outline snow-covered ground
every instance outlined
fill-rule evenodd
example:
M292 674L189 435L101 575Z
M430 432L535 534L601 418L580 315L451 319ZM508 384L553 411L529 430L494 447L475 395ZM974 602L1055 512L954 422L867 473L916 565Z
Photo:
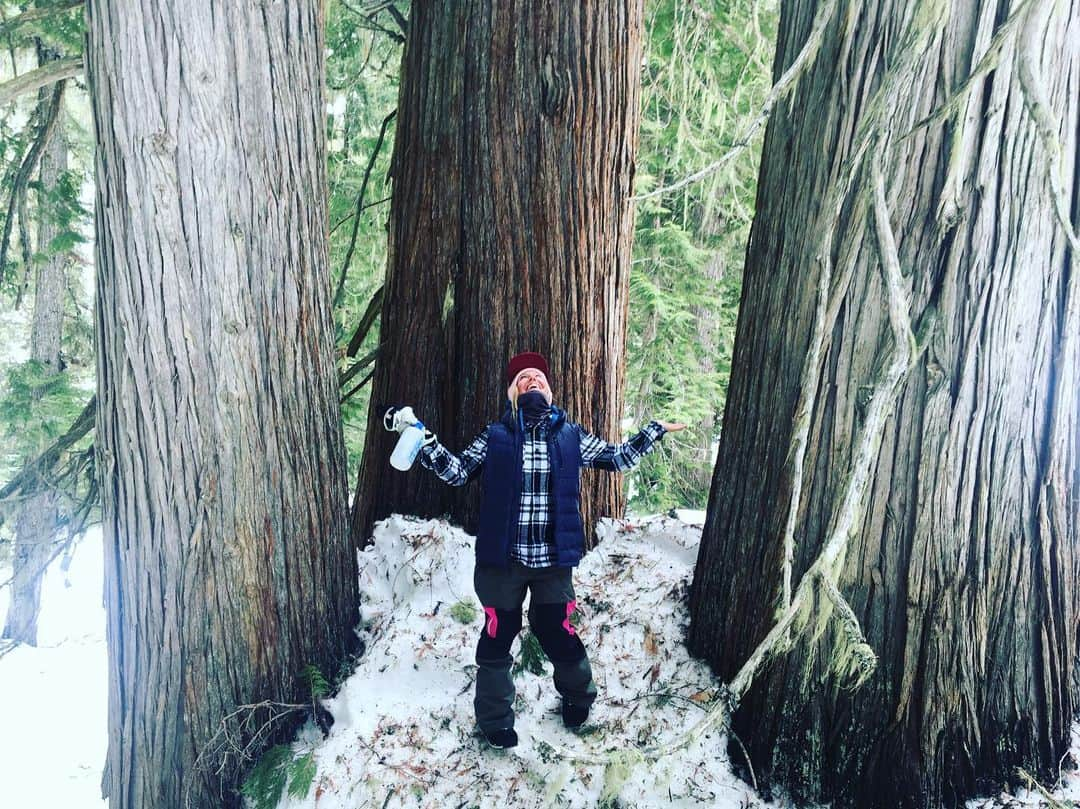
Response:
M312 752L318 771L304 799L283 798L278 809L368 807L597 807L607 780L603 766L565 763L558 750L600 754L612 749L623 752L669 742L706 715L717 685L705 665L689 658L681 642L687 619L685 600L700 534L700 513L679 513L682 519L658 518L604 524L602 546L588 555L574 576L581 614L578 624L592 661L601 696L583 733L576 735L563 729L550 676L522 672L517 676L519 746L511 751L491 751L474 730L472 714L473 658L479 619L464 624L454 616L456 603L476 601L472 591L472 538L440 521L395 517L378 525L374 545L361 554L361 588L367 650L352 675L326 704L336 721L327 739L308 725L293 746L297 754ZM100 532L95 530L80 545L66 575L56 564L45 582L40 649L18 647L0 658L0 807L102 807L98 786L106 747L106 674ZM696 743L654 764L637 764L616 792L620 806L781 807L783 802L765 803L730 771L723 734L711 732ZM1050 805L1036 792L972 800L967 809ZM1080 776L1067 771L1053 794L1056 800L1080 801ZM1080 730L1074 728L1072 757L1080 761ZM6 588L0 591L0 616L6 611Z
M682 644L686 614L684 603L701 529L672 519L653 519L643 524L607 523L600 548L588 555L575 575L580 616L577 625L589 651L600 696L584 732L578 736L563 728L548 665L541 677L524 670L517 677L517 729L522 742L512 751L492 751L474 730L472 699L475 668L473 658L480 620L463 623L453 616L453 605L468 601L480 615L472 589L472 538L442 522L395 517L377 526L374 545L361 554L361 587L367 651L354 674L327 707L337 720L327 740L313 743L319 773L304 800L284 800L280 807L458 807L596 806L606 783L604 767L567 764L554 748L596 753L665 744L704 716L715 693L715 681L704 664L689 658ZM627 806L735 806L760 805L750 788L731 774L723 735L711 731L698 742L652 766L637 765L617 794Z
M62 568L62 559L55 560L44 580L37 648L17 646L0 657L0 805L9 809L37 807L63 807L72 809L106 806L99 793L107 742L107 672L104 611L102 601L103 572L101 530L96 526L77 545L66 573ZM9 588L0 588L0 616L6 616ZM1 572L0 580L8 579L9 571Z

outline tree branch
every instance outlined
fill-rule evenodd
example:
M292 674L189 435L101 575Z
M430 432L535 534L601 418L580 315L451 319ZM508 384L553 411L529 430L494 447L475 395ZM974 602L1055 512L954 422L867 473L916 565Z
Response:
M372 370L356 386L342 396L340 402L343 403L347 401L367 384L373 378L374 370Z
M357 215L353 212L343 217L331 227L329 232L332 234L343 224L353 219ZM388 196L381 199L368 203L364 204L361 210L366 210L377 205L382 204L391 200L392 196Z
M347 346L346 355L351 358L355 356L371 328L375 320L380 313L385 286L380 286L373 295L362 317Z
M394 3L388 3L385 7L388 12L394 19L401 30L402 34L407 35L408 31L408 22L406 19L398 9Z
M36 90L42 87L69 79L79 75L83 72L84 64L82 56L51 61L47 64L27 72L0 85L0 106L5 105L17 97Z
M2 233L0 237L0 282L3 281L13 225L15 221L20 199L24 197L27 185L31 178L46 144L51 136L60 112L64 88L64 81L58 81L50 97L40 100L36 109L40 123L30 148L23 159L13 180Z
M1061 145L1058 139L1055 123L1049 109L1045 86L1032 57L1037 36L1036 11L1042 10L1042 4L1036 4L1030 8L1025 19L1019 56L1019 79L1025 106L1034 123L1046 154L1045 169L1046 179L1052 198L1055 215L1066 235L1073 256L1080 256L1080 239L1071 221L1068 201L1061 180Z
M335 308L339 305L343 292L346 278L355 248L360 222L360 214L364 208L363 203L367 185L376 160L381 150L387 128L396 115L396 108L384 118L380 130L377 141L366 168L358 196L350 241L339 277L337 288L334 295L333 304Z
M23 277L17 285L16 298L14 307L17 311L20 307L24 296L30 285L32 264L32 248L30 240L28 223L29 217L27 202L28 190L28 183L24 183L17 189L18 195L15 201L16 213L16 218L18 225L18 238L21 254L21 261L23 269ZM44 139L47 143L49 137ZM4 266L0 262L0 267Z
M832 605L833 611L840 621L840 629L843 639L844 653L834 655L832 662L834 671L842 682L848 682L853 689L859 687L872 675L877 665L877 657L867 642L863 633L857 617L847 601L843 597L834 581L823 573L819 573L819 585Z
M339 375L339 387L343 387L361 371L373 364L378 354L378 349L375 349L356 362L348 369Z
M406 30L407 24L401 14L392 3L380 3L368 9L356 9L345 0L341 0L342 4L346 9L362 19L368 24L363 27L386 34L390 39L398 44L404 44L405 40L403 34ZM394 31L375 22L375 18L382 10L387 10L401 29L401 33Z
M33 461L27 464L4 486L0 490L0 503L18 494L28 494L36 490L38 481L48 476L55 467L62 454L89 433L94 424L96 416L96 396L93 396L67 432L59 438ZM0 525L4 516L0 513Z

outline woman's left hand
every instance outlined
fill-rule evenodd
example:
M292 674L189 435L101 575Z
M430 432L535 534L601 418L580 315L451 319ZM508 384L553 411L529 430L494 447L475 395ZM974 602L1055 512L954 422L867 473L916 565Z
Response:
M667 432L677 432L686 429L687 425L682 423L674 423L661 421L657 421Z

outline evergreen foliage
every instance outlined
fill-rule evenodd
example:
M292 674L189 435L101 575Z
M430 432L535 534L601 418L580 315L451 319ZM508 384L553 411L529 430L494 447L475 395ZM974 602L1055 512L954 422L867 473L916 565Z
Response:
M283 791L287 791L289 797L300 799L306 796L317 773L317 766L312 751L296 757L289 745L276 745L267 750L252 769L241 787L241 793L255 809L273 809L280 801Z
M450 613L453 618L460 623L467 625L476 621L478 614L475 604L472 600L462 600L455 603L450 609Z
M547 660L539 641L535 634L526 629L520 636L520 650L515 659L511 672L515 675L526 670L538 676L545 674L545 664Z
M631 303L628 341L627 418L635 427L651 417L686 421L693 429L670 437L630 477L632 508L642 511L704 506L729 370L744 246L753 209L758 149L750 148L719 172L680 190L639 201L630 289ZM385 274L391 162L400 62L409 3L366 5L345 0L329 0L326 18L330 258L335 302L339 364L342 371L377 350L378 322L346 357L346 348ZM770 81L768 64L776 26L775 2L746 0L682 3L677 0L646 0L646 60L643 75L643 110L636 193L642 194L674 182L706 166L726 152L767 91ZM47 215L61 230L49 245L34 245L26 267L24 250L11 249L3 276L1 308L9 311L33 274L32 265L53 252L75 252L92 233L90 215L79 199L92 177L92 134L85 126L85 88L73 81L65 105L71 143L71 168L49 192L32 183L28 190L30 224ZM31 372L11 370L11 356L0 357L4 417L18 427L19 446L8 436L0 447L0 481L9 478L25 459L30 444L61 429L65 408L71 421L81 405L78 395L55 396L33 409L18 388ZM82 7L59 1L55 12L3 30L10 58L4 78L35 68L38 46L67 57L81 53L85 25ZM70 390L89 387L93 367L89 291L74 276L65 319L64 353ZM0 117L0 194L10 196L15 173L31 144L36 93L16 99ZM352 475L356 470L366 431L368 392L363 383L369 368L361 368L343 387L342 415ZM15 19L26 7L4 2L5 18ZM21 318L3 325L23 343ZM73 261L72 277L83 270Z
M318 667L310 664L305 666L300 675L301 679L309 693L312 703L326 696L330 693L330 687L328 682Z
M72 386L70 375L66 373L53 373L42 363L32 360L8 368L3 383L4 396L0 400L0 420L7 449L20 461L28 459L40 452L53 440L63 433L84 405L88 397L85 392Z
M722 170L682 189L639 201L630 289L627 396L628 415L635 426L652 417L688 423L692 429L670 437L631 474L631 508L649 513L678 506L705 508L716 441L726 393L740 292L743 256L753 210L759 147L745 150ZM775 35L776 13L774 5L753 1L685 3L674 0L654 0L646 3L647 28L637 194L643 194L675 182L713 163L733 146L738 133L766 96L772 79L767 64Z
M93 178L93 141L86 124L89 114L84 86L70 79L57 117L63 121L68 167L51 187L43 187L33 155L43 107L38 92L15 97L0 113L0 225L11 230L5 265L0 267L0 336L6 350L0 353L0 485L4 484L72 425L92 395L94 367L91 307L86 244L93 234L91 213L83 202ZM0 5L7 58L0 65L0 83L38 68L40 56L77 56L82 51L85 28L84 7L67 0L49 3ZM27 360L37 267L59 254L65 257L66 291L64 297L60 373L51 374L43 364ZM78 472L42 482L59 487L63 504L81 503L92 489L90 458L85 454L90 438L69 447L63 469ZM9 538L15 522L9 519L17 500L0 509L1 540ZM41 223L51 224L55 231L48 244L36 244ZM37 14L37 10L52 7L49 13ZM73 529L81 530L82 518Z
M331 287L337 291L348 255L348 269L339 299L335 302L338 350L342 370L351 364L344 352L374 293L382 286L387 260L387 222L389 214L389 172L394 136L394 122L391 118L379 143L384 121L396 108L403 33L387 8L368 13L356 4L338 0L329 4L327 19L327 118ZM365 438L369 388L365 386L342 402L342 417L349 458L350 477L355 478ZM378 344L377 322L354 354L358 359L375 350ZM363 380L366 370L343 387L343 396ZM356 211L362 187L364 194L358 221ZM399 10L407 16L407 3L399 3Z

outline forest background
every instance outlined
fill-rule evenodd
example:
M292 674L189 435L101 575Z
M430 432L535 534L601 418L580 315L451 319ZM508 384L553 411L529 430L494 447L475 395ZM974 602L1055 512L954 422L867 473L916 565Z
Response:
M196 46L207 15L177 4L166 19L139 7L60 0L43 6L2 5L0 276L3 302L1 528L11 567L7 639L33 644L41 572L104 513L111 664L111 732L142 710L142 692L184 683L159 717L167 746L138 764L175 796L236 693L291 695L300 662L340 662L355 601L352 551L341 523L348 477L360 477L350 541L363 543L372 519L409 503L437 515L441 502L385 473L375 411L400 394L458 444L493 368L476 319L513 341L526 333L556 351L566 328L582 331L563 356L565 400L613 433L655 415L692 424L626 481L635 511L709 506L691 592L689 648L717 667L737 704L765 656L794 652L764 669L735 718L754 758L808 795L883 802L896 795L969 794L979 779L1005 780L1018 759L1050 772L1074 712L1077 484L1075 230L1075 78L1080 59L1080 7L1063 2L784 5L680 3L588 7L584 47L558 39L536 69L515 50L536 23L494 6L334 2L230 7L205 55ZM503 240L455 243L483 209L517 208L516 189L488 169L529 141L513 112L523 98L549 118L588 122L587 137L525 162L525 195L567 188L544 173L583 163L599 178L570 251L550 250L529 229L562 224L535 197L524 240L497 215L484 224ZM581 92L570 117L560 61L581 54L582 73L614 92ZM511 80L510 116L468 82L490 88L489 49ZM447 351L458 351L461 401L434 396ZM105 779L126 796L130 749L114 744ZM522 323L513 302L548 306L544 332ZM825 756L803 771L804 738L829 738ZM589 250L595 231L618 234L616 253ZM819 677L818 711L801 711L809 677ZM205 311L219 317L198 341L187 330ZM238 673L237 683L209 693L207 674ZM611 267L611 289L589 288L591 269ZM309 649L311 621L333 636ZM457 127L467 135L441 153L442 136ZM235 163L209 162L227 140ZM845 744L860 735L876 740L870 750ZM756 136L770 123L761 165ZM622 495L601 495L618 514ZM867 792L845 796L845 778Z
M631 509L644 513L705 506L729 370L745 246L753 211L759 143L755 142L700 181L638 203L630 293L625 422L632 425L659 413L695 425L684 440L669 441L628 478ZM50 127L67 146L66 167L46 186L38 166L50 101L49 92L9 95L0 118L0 152L4 219L0 311L0 487L75 426L95 386L91 313L93 289L93 132L84 80L78 72L66 82L62 105ZM406 4L337 2L327 8L327 113L330 241L343 419L352 479L364 444L370 374L378 341L378 304L386 263L390 163ZM770 2L656 2L646 3L646 61L642 75L642 117L636 191L642 195L712 165L734 145L766 95L778 9ZM6 50L5 78L11 80L38 68L40 52L68 60L81 53L84 22L81 5L62 3L69 10L39 15L5 3L0 31ZM51 480L61 498L63 535L51 554L59 557L95 518L91 421L84 418L84 435L68 447ZM37 295L60 294L63 317L60 374L31 356L31 328ZM0 517L0 565L10 571L15 505L9 498ZM37 268L61 260L65 280L61 289L39 289Z
M67 569L86 530L101 521L95 446L95 231L94 220L96 135L85 68L86 12L82 2L0 3L0 224L0 582L11 594L0 655L19 643L36 643L42 581L51 564ZM638 199L629 290L624 429L656 416L685 421L694 428L667 442L626 479L630 509L641 514L706 506L728 378L746 243L753 214L760 138L746 138L771 85L770 66L779 14L775 2L649 0L644 11L641 117L635 191L642 196L706 169L708 175L675 191ZM387 264L390 170L409 3L331 0L326 5L326 114L329 254L342 416L350 479L355 481L365 443L371 382L379 341L381 295Z

